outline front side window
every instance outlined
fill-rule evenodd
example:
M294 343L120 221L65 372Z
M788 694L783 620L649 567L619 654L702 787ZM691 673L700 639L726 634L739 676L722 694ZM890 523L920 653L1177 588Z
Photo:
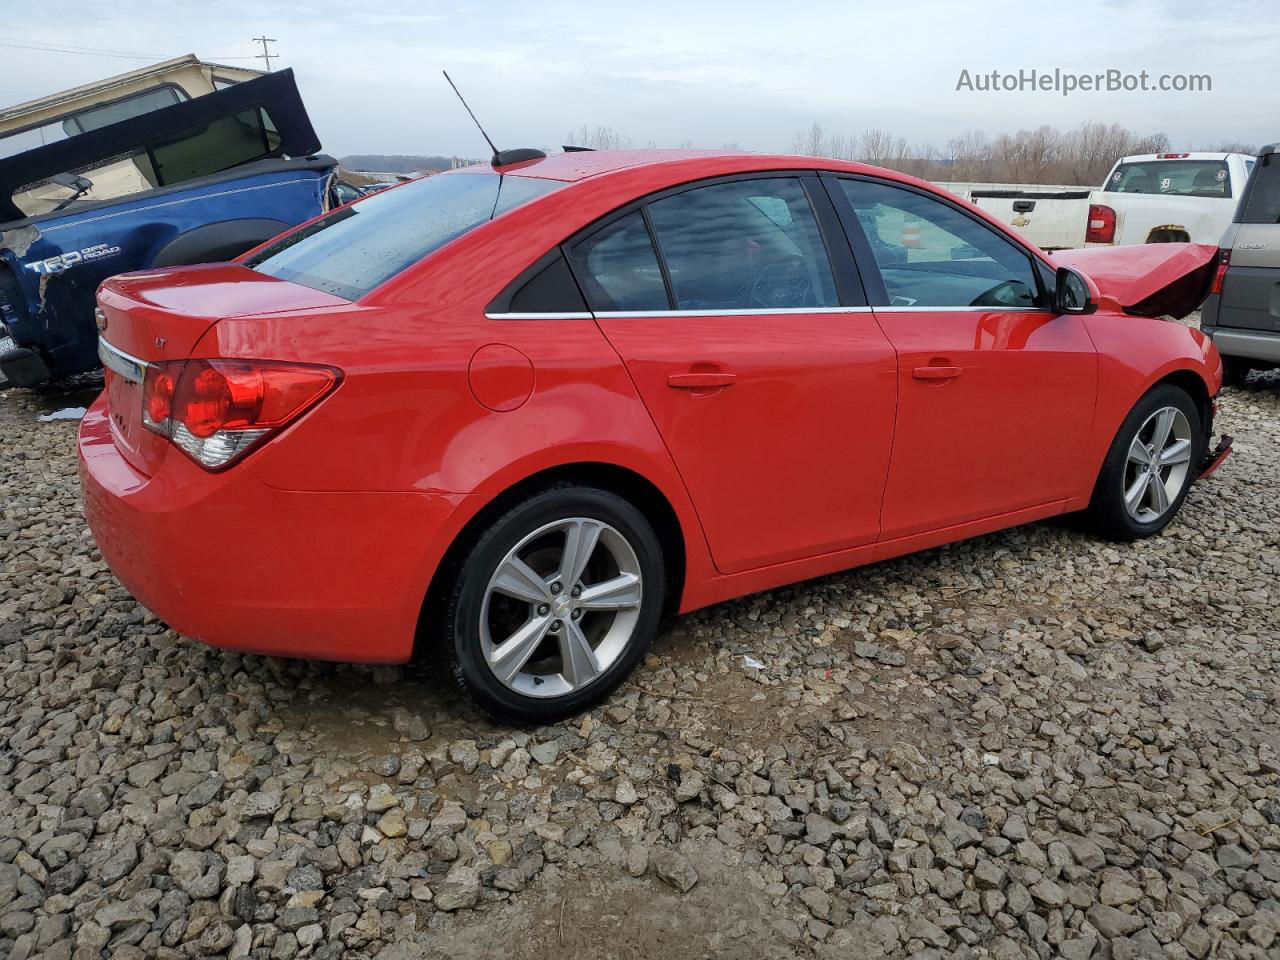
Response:
M884 281L889 306L954 307L978 306L1032 308L1037 305L1038 287L1029 256L1007 238L942 201L908 189L870 181L842 179L838 183L851 204Z
M562 182L507 175L463 173L426 177L337 209L308 227L282 238L253 257L247 265L267 275L307 286L354 301L455 238L521 204L565 186Z
M1227 163L1222 160L1154 160L1118 164L1102 188L1108 192L1224 198L1232 197Z
M669 274L676 309L688 310L798 309L839 305L831 266L823 244L817 221L801 183L796 178L763 178L710 184L656 200L647 209Z

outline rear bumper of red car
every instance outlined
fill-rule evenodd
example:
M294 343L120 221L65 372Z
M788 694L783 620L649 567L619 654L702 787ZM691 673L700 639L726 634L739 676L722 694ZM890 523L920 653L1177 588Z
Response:
M403 662L411 657L418 615L434 563L433 546L463 498L431 494L282 491L266 486L244 467L209 474L173 449L152 477L140 473L123 458L113 442L104 400L99 398L81 422L79 456L86 519L104 557L122 584L145 606L180 633L222 648L268 655L382 663Z

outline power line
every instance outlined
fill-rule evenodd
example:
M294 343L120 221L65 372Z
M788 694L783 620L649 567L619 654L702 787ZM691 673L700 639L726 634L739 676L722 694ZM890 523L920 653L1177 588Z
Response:
M46 48L58 50L71 50L108 55L127 56L145 56L145 55L109 48L101 48L76 44L62 41L52 42L22 37L0 37L0 41L15 45Z
M40 41L19 41L0 38L0 46L22 49L38 52L53 52L77 55L125 59L163 60L170 59L172 55L129 53L91 48L62 47L46 44ZM261 58L257 56L224 56L207 58L214 61L237 60L249 60Z

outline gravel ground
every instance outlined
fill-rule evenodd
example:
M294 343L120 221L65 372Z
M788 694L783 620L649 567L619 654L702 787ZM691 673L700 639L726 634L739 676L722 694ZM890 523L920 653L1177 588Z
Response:
M521 732L482 719L425 669L373 669L236 656L181 639L130 599L105 568L81 519L71 424L36 422L38 413L86 401L90 393L0 391L0 958L273 957L744 957L1275 957L1280 952L1280 716L1277 712L1280 374L1223 393L1220 426L1237 437L1236 457L1193 493L1165 536L1128 547L1097 542L1064 523L1041 524L715 607L678 620L611 703L567 724Z

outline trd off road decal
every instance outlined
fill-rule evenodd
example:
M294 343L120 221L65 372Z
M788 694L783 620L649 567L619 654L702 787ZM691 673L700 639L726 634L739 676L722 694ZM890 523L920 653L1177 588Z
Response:
M91 262L115 256L121 252L121 247L104 243L91 246L75 251L71 251L39 261L23 265L28 269L40 274L51 274L60 273L81 263Z

